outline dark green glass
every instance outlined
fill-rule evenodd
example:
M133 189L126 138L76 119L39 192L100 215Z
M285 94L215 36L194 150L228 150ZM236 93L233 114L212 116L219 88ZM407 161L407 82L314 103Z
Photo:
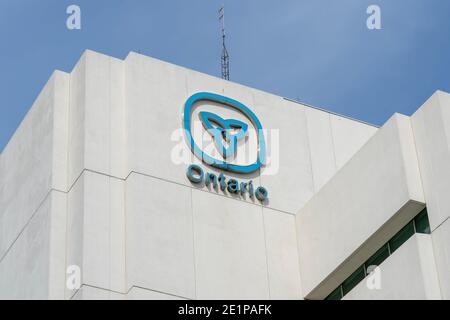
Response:
M340 300L366 277L366 269L373 265L378 266L391 254L406 242L409 238L413 236L415 232L421 233L430 234L430 228L427 209L425 208L411 221L396 234L391 239L391 240L387 243L368 259L364 265L359 268L343 282L343 284L336 289L324 299L329 300Z
M379 266L389 255L389 249L387 244L386 244L374 254L366 261L365 265L367 270L368 267L372 265L377 266Z
M345 295L349 292L359 283L365 278L365 273L364 266L359 267L354 273L345 280L342 285L343 291L343 295Z
M429 234L430 234L430 228L428 216L426 207L422 212L418 214L414 220L416 228L416 232L420 233Z
M395 235L394 236L389 242L391 253L391 254L396 250L412 236L415 234L414 225L413 221L412 221L409 223Z
M342 293L341 286L338 287L338 288L333 291L330 295L325 298L325 300L341 300L342 298Z

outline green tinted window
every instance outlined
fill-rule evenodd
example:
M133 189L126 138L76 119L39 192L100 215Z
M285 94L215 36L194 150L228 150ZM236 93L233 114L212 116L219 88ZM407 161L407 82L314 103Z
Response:
M327 300L338 300L342 299L342 293L341 286L340 286L330 294L326 299Z
M427 211L426 208L420 213L418 214L414 220L416 228L416 232L421 233L430 234L430 228Z
M367 270L368 267L372 265L379 266L389 255L389 249L387 244L386 244L367 260L365 264Z
M381 248L366 261L364 265L359 268L351 275L335 290L325 299L328 300L340 300L360 282L366 277L366 269L373 265L379 266L386 258L396 250L412 236L416 233L414 232L430 234L430 227L426 207L409 223L396 234L392 237L390 241Z
M342 285L343 289L343 293L344 295L348 293L350 291L360 282L365 278L365 273L364 266L362 266L356 270L351 276L344 281Z
M390 247L391 251L391 254L410 238L415 233L413 220L410 222L394 236L389 242Z

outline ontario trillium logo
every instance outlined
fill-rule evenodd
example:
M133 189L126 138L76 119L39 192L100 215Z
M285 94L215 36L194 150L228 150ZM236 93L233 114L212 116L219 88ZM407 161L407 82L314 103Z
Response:
M265 141L264 134L261 123L255 114L246 106L240 102L221 95L205 92L201 92L191 96L185 103L183 123L186 135L186 138L191 150L195 156L207 164L219 169L236 173L243 173L243 174L255 172L263 166L265 161ZM200 121L204 130L209 134L215 148L212 150L205 147L204 140L196 138L194 127L194 121ZM213 112L206 110L195 112L196 106L204 104L214 107L217 112ZM223 115L216 114L220 111ZM240 151L243 155L237 155ZM224 115L231 115L230 117Z
M229 119L225 120L215 114L205 111L200 113L200 117L203 125L207 131L213 136L214 142L218 150L224 159L236 158L238 142L245 138L248 132L248 125L245 123L235 119Z
M193 154L205 164L221 170L239 174L245 174L248 180L248 175L259 170L265 163L265 139L261 123L254 113L246 106L240 102L217 94L202 92L191 96L185 103L183 118L183 124L187 142ZM239 181L235 178L228 178L222 173L206 172L200 165L192 164L187 169L187 178L194 184L198 186L205 185L218 191L219 189L226 193L245 198L248 196L252 199L256 198L263 203L268 203L268 191L262 186L255 187L252 180Z

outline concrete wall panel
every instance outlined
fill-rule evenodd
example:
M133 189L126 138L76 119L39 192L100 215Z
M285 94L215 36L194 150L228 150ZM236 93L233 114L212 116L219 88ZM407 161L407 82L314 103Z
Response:
M65 274L64 255L61 245L64 245L65 223L65 194L58 191L50 191L45 199L31 217L9 250L0 260L0 299L64 299Z
M195 298L194 250L193 246L191 189L187 187L138 174L133 173L126 182L127 246L127 263L128 287L136 286L157 291L188 298Z
M195 266L197 283L196 287L198 299L269 299L269 293L268 272L265 248L264 229L262 214L262 207L196 190L192 190L192 194L194 221Z
M434 254L436 262L436 266L439 278L442 295L442 299L450 300L450 237L450 220L447 220L432 232L432 237L434 250Z
M298 262L297 238L295 226L295 216L264 208L263 213L266 243L266 248L270 294L270 299L302 299L301 289L300 274Z
M262 171L261 182L271 195L267 207L291 213L295 213L314 195L313 177L306 122L305 109L299 104L288 101L279 97L254 90L255 102L255 107L267 132L268 148L268 164Z
M126 283L125 260L125 188L124 181L115 178L85 170L68 194L67 266L75 265L81 268L82 283L88 285L125 293L127 289ZM69 292L65 295L69 297L75 292Z
M313 108L305 108L306 119L311 157L311 161L313 174L314 190L316 192L321 189L337 171L334 149L333 137L331 129L330 114Z
M319 299L325 297L391 237L423 208L424 202L417 161L414 150L414 142L408 116L394 115L372 138L312 199L297 215L297 228L302 286L306 297Z
M450 216L450 204L447 200L450 187L450 147L450 94L438 91L411 117L417 149L418 157L430 221L431 229L435 229Z
M63 94L68 86L68 75L61 72L55 72L50 79L17 130L13 137L0 156L0 257L4 255L6 251L11 245L52 188L64 187L64 173L56 170L63 170L65 166L65 159L64 154L65 144L63 132L55 131L60 129L65 117L66 101ZM56 95L56 90L60 90Z
M337 115L331 114L330 117L331 126L336 165L338 169L342 168L352 157L373 135L377 130L377 128L372 126Z

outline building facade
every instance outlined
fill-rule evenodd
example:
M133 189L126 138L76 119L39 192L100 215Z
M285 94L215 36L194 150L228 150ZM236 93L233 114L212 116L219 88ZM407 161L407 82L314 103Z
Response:
M450 299L450 142L450 94L438 91L411 117L395 114L380 128L280 97L134 53L121 60L87 50L70 74L58 71L54 73L0 156L0 299Z

